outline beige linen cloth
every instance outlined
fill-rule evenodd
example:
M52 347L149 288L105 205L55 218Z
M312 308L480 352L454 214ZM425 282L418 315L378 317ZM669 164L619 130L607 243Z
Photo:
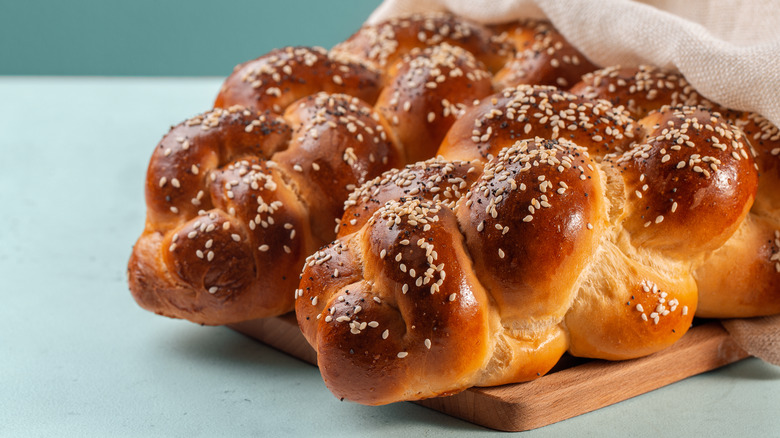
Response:
M395 16L420 12L447 11L486 24L507 22L523 18L548 18L563 35L594 63L601 66L650 64L679 70L703 96L728 108L757 112L780 127L780 1L774 0L648 0L641 2L626 0L385 0L368 19L368 23L375 23ZM747 352L768 362L780 365L780 316L721 321L734 340Z

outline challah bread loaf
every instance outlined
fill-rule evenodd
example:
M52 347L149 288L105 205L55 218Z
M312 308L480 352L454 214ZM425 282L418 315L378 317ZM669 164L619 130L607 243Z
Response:
M570 91L588 98L604 98L616 105L624 105L633 116L640 117L665 105L698 104L715 109L743 131L752 149L759 172L758 194L750 213L725 244L704 256L703 260L691 260L696 264L695 277L699 290L699 305L696 316L725 318L770 315L780 312L780 250L780 193L777 189L780 185L780 135L776 127L759 115L725 109L701 97L680 74L649 66L632 68L613 66L586 75Z
M364 27L333 49L294 47L279 49L238 66L221 87L213 109L173 128L155 148L146 177L147 221L127 266L131 291L142 308L204 324L226 324L295 311L303 333L316 350L325 381L336 395L369 405L450 394L475 385L496 385L533 379L549 371L564 353L613 360L640 357L667 347L688 331L693 315L727 317L780 313L780 137L776 128L758 116L725 110L703 98L679 75L650 67L597 69L547 22L531 21L488 27L446 14L402 18ZM582 79L570 92L557 89L574 83Z
M296 311L303 333L315 349L326 384L336 395L371 405L452 393L476 385L492 385L529 380L547 372L565 351L581 356L615 360L643 356L669 346L689 329L697 304L697 289L691 262L723 244L743 221L756 195L757 173L742 134L707 109L684 107L654 112L634 126L635 138L621 145L624 151L600 156L562 136L555 140L521 140L493 154L478 179L461 199L440 202L412 197L408 192L426 185L436 171L421 163L407 170L404 179L394 170L363 186L349 201L342 224L358 213L374 213L358 231L342 227L338 240L308 259L296 297ZM507 107L500 97L527 90L527 86L483 100L505 115ZM590 132L578 141L597 150L605 149L603 140ZM516 133L509 127L492 135L495 144ZM549 129L542 117L532 117L532 129ZM402 196L376 209L378 203L399 192ZM601 115L609 114L610 104L599 101ZM487 142L476 137L472 150ZM460 344L463 338L472 339L467 348ZM474 121L491 110L483 107ZM469 323L453 315L461 311ZM553 92L539 87L537 93Z

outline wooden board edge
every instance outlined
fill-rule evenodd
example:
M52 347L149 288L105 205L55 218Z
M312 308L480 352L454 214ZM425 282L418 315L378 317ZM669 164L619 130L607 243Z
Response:
M473 388L452 396L423 400L420 404L490 428L507 431L521 431L534 429L580 415L651 391L695 375L712 370L748 357L747 353L738 346L716 321L691 329L684 337L670 347L652 355L632 360L614 362L595 360L542 377L534 381L491 388ZM475 415L475 406L479 406L480 415Z
M505 431L521 431L535 429L607 406L651 391L700 373L712 370L748 357L748 353L741 349L718 322L710 322L693 328L677 342L668 348L649 356L632 360L614 362L593 360L548 374L534 381L486 388L471 388L451 396L422 400L415 403L482 426ZM290 313L279 317L256 320L229 325L234 330L316 366L316 354L300 332L294 314Z
M292 356L305 361L316 366L317 363L315 350L308 343L299 328L294 313L289 313L277 317L252 320L228 325L228 327L251 338L258 340L274 348Z

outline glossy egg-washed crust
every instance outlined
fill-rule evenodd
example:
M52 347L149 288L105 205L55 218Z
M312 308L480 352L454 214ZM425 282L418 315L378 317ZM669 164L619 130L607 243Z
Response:
M705 99L678 73L644 65L637 67L608 67L586 75L570 91L583 97L608 99L612 104L624 106L632 116L640 118L665 105L700 105L716 110L730 123L741 129L752 151L739 151L740 155L753 153L759 170L758 191L755 203L746 219L724 244L707 255L704 261L698 263L695 275L699 290L698 317L747 317L780 313L780 189L780 130L758 114L725 109ZM731 179L735 180L741 174L739 169L733 169ZM700 169L709 170L710 165L706 162Z
M288 312L293 305L291 292L297 284L299 267L305 258L332 236L333 217L339 213L348 188L360 185L369 176L402 165L401 152L393 143L382 139L382 125L379 118L366 103L348 95L322 93L295 103L283 117L235 106L227 110L217 109L173 127L154 151L147 174L146 195L148 209L145 229L135 246L128 267L131 292L142 307L167 316L183 318L203 324L223 324ZM307 140L313 136L324 139L313 148ZM375 135L359 136L358 125L361 133L370 128Z
M224 324L280 314L292 310L292 294L303 259L335 236L334 228L350 191L387 170L432 157L449 128L473 102L492 94L492 73L514 57L515 47L498 31L449 15L413 16L363 28L333 50L305 47L284 47L237 66L220 89L212 110L174 127L160 142L150 161L146 182L147 216L145 230L135 246L128 267L130 289L140 306L160 314L206 324Z
M352 59L358 59L380 70L391 68L402 56L415 48L434 46L444 43L460 47L472 53L492 71L498 71L514 54L514 47L490 29L473 22L448 14L416 14L408 16L395 18L378 24L364 26L349 38L332 49L333 53Z
M494 30L500 33L501 37L514 45L516 50L516 56L495 74L494 83L497 90L522 84L552 85L564 89L579 81L583 75L598 68L564 38L549 22L541 20L525 20L519 22L495 26Z
M474 108L473 119L459 118L439 152L443 157L386 173L360 187L347 201L337 242L308 259L296 297L296 310L303 333L319 354L318 362L327 385L337 396L373 405L450 393L470 387L529 380L546 373L566 350L578 356L615 360L635 358L666 348L687 332L697 308L698 288L691 260L700 260L727 241L744 221L756 196L758 172L745 136L720 115L702 107L665 107L636 122L605 101L597 102L547 87L520 86L487 98ZM464 330L477 332L466 346L450 341L451 332L444 329L456 311L473 316ZM369 302L371 313L340 313L347 291ZM515 134L526 127L529 134L558 132L555 139L517 139ZM460 309L460 296L471 296L476 308ZM439 358L449 364L448 379L440 379ZM575 142L560 133L577 134ZM458 129L459 123L467 123L471 129ZM451 355L464 359L452 362Z
M636 140L637 124L625 111L614 107L607 102L580 97L551 86L520 85L503 91L483 100L470 108L453 125L441 144L438 153L450 159L468 160L477 159L487 160L497 155L502 149L513 145L516 141L529 138L565 139L581 145L588 145L591 154L602 156L608 153L627 150L629 145Z

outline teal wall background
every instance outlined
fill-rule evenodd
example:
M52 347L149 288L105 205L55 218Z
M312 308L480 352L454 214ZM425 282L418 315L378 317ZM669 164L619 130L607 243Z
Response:
M327 48L352 35L381 0L235 0L217 1L195 0L70 0L0 0L0 75L73 75L152 76L224 76L230 73L235 64L257 57L274 48L289 45L319 45Z

